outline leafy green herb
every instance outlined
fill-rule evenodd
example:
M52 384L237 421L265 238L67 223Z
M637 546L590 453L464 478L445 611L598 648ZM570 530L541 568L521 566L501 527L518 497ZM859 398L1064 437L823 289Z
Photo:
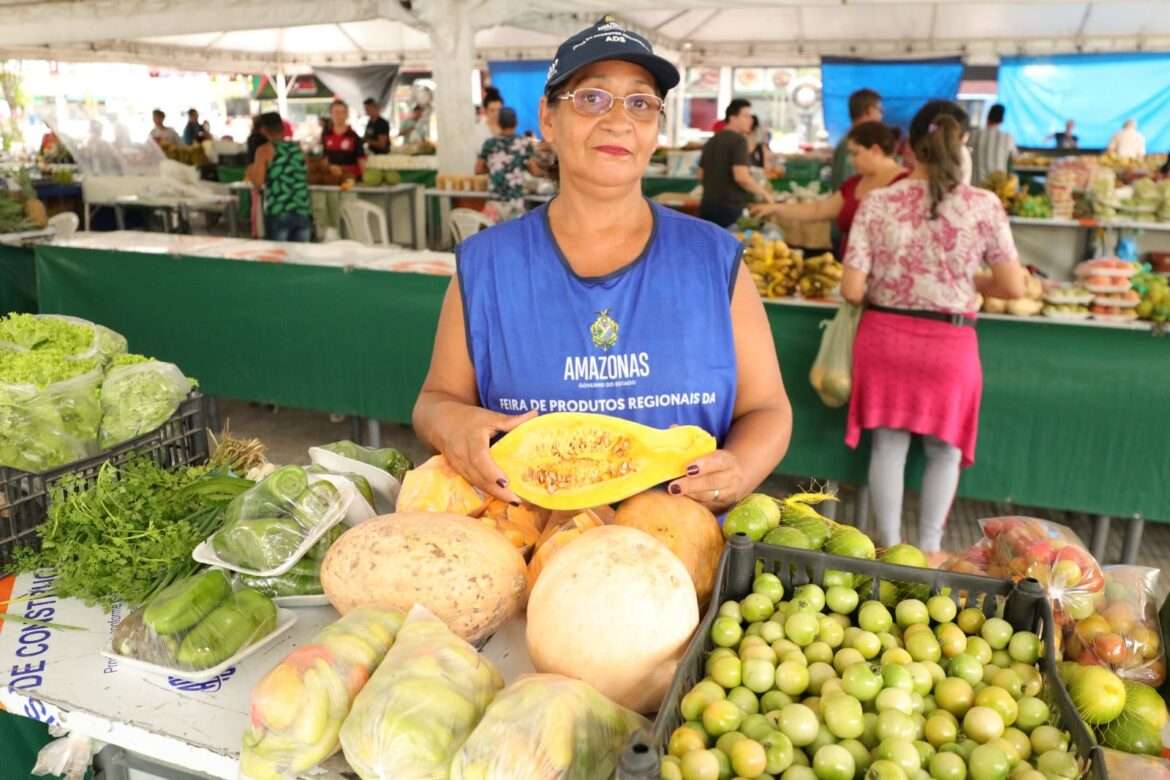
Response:
M51 567L58 574L53 592L59 597L75 597L108 608L117 600L139 605L174 580L192 573L198 565L190 558L193 548L222 525L225 502L252 484L246 480L215 475L205 465L168 472L144 457L118 467L109 462L101 467L96 482L88 488L78 476L64 477L53 489L47 520L38 530L42 546L38 552L26 547L16 550L15 570L21 572Z

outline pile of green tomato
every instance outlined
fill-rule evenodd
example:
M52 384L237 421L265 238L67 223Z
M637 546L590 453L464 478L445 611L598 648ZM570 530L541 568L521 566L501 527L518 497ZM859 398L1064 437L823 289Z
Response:
M860 602L853 587L806 585L796 588L788 601L779 578L764 572L755 579L752 593L739 602L723 602L711 629L712 650L705 659L705 676L680 701L683 724L671 734L661 769L662 780L722 780L728 778L798 780L1068 780L1080 776L1082 767L1043 696L1044 681L1036 665L1044 649L1041 639L1032 631L1017 631L1006 621L971 606L961 611L949 595L900 600L893 613L879 601Z

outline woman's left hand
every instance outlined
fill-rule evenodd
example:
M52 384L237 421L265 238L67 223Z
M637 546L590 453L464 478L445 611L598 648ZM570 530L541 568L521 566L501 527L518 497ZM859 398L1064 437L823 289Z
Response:
M734 454L727 450L718 450L697 460L688 466L687 475L670 483L668 490L669 494L686 496L698 502L714 512L719 512L737 502L741 497L744 486L744 476L738 460Z

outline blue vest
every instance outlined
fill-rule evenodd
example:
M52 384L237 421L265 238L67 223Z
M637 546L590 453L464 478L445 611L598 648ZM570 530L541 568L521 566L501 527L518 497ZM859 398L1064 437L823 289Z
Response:
M604 413L661 428L676 424L698 424L722 442L732 422L738 372L729 305L743 248L731 234L715 226L652 203L654 224L648 245L633 263L605 277L581 278L571 268L552 235L546 205L469 238L457 247L457 263L469 349L482 407L515 415L534 408L543 413L563 411Z

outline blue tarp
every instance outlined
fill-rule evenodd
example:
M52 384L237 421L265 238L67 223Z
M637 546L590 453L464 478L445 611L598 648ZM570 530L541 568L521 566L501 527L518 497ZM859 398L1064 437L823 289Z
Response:
M497 61L489 62L492 85L499 89L505 105L516 110L518 120L517 133L522 134L529 130L539 136L539 101L542 96L550 62L545 60L532 60L511 62Z
M1082 148L1104 148L1126 119L1133 118L1146 138L1148 152L1170 150L1170 54L1118 54L1066 55L1047 57L1011 57L1002 59L999 68L999 99L1007 109L1004 129L1014 134L1018 146L1051 146L1055 143L1049 136L1064 129L1066 120L1071 119L1076 123L1075 132Z
M907 130L915 113L927 100L939 98L956 99L964 67L958 58L896 61L875 61L850 58L835 58L825 57L821 66L825 126L834 145L847 133L851 125L848 109L848 98L854 91L864 88L874 89L881 95L886 123Z

